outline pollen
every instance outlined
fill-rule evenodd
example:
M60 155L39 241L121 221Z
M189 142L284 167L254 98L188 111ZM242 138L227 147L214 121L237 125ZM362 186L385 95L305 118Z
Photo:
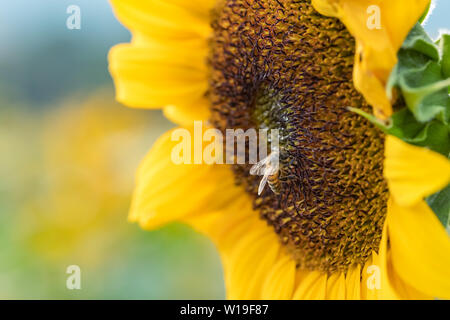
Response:
M353 38L337 19L322 16L315 11L308 0L225 0L219 2L213 12L212 29L208 62L210 72L208 97L212 106L211 123L224 132L228 128L254 129L269 128L278 129L280 134L279 167L277 193L266 187L258 196L260 177L249 174L251 165L232 165L237 184L242 184L253 199L255 208L279 236L280 240L296 261L298 268L325 272L346 271L352 263L365 264L372 252L378 250L385 216L388 193L382 173L384 143L383 134L364 119L349 111L348 107L371 110L364 99L355 89L352 82L352 75L355 46Z

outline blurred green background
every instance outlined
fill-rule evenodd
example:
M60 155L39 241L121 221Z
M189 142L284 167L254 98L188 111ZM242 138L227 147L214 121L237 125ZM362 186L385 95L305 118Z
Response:
M136 224L127 223L127 214L136 168L157 137L172 126L158 111L128 109L114 101L114 89L107 68L107 54L110 47L117 43L130 41L130 33L115 19L108 1L21 0L3 3L0 13L0 104L0 298L87 299L93 298L110 299L219 299L224 297L222 272L218 255L210 242L184 225L175 224L153 232L142 231ZM81 290L67 290L66 285L66 267L77 264L81 269ZM81 30L66 29L67 7L74 4L81 8Z
M217 299L224 298L223 277L218 255L211 243L185 226L174 224L153 232L145 232L126 220L135 169L156 138L172 126L158 111L128 109L115 102L112 82L107 69L107 52L113 44L130 41L130 34L115 18L107 0L66 1L62 0L17 0L3 3L0 12L0 149L0 299ZM425 27L433 37L437 37L439 28L449 27L450 1L440 0ZM76 264L81 268L81 290L67 290L66 285L66 267ZM81 7L81 30L66 29L67 8L70 4Z

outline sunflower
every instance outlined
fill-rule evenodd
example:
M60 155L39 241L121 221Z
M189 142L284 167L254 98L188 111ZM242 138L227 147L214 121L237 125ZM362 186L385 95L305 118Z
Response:
M167 118L193 132L193 121L200 120L222 132L229 128L278 128L280 133L280 191L275 193L269 188L258 194L259 178L249 174L249 165L173 164L170 154L176 145L170 131L159 138L140 166L129 218L149 230L173 221L182 221L211 238L220 252L223 264L227 297L231 299L361 299L450 298L450 240L436 213L448 208L447 188L450 178L447 99L441 105L436 97L448 99L447 64L439 60L447 57L448 38L443 38L439 47L425 36L417 23L429 5L429 1L337 0L200 0L194 1L172 0L129 1L111 0L116 15L132 33L132 42L115 46L109 54L110 70L115 82L117 99L128 106L162 109ZM370 7L375 10L375 28L366 26ZM433 74L435 78L413 76L412 71Z

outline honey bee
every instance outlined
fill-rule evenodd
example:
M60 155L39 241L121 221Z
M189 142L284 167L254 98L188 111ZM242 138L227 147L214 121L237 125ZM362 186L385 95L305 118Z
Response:
M279 178L279 151L272 151L271 154L252 166L250 170L250 175L261 175L263 176L260 182L258 190L258 195L261 194L266 184L267 183L273 192L278 195L281 191L281 183L278 178Z

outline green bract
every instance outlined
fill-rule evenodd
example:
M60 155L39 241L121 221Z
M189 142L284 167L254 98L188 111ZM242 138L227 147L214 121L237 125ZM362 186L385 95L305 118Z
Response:
M411 31L402 46L398 54L399 61L392 72L387 85L387 94L391 95L393 87L400 89L401 94L405 101L407 107L413 114L417 121L423 123L436 118L447 124L450 117L449 106L448 88L450 85L450 79L444 75L446 70L442 67L449 63L442 64L442 57L448 57L448 52L443 52L439 49L448 49L448 45L438 46L432 42L421 26L419 23ZM448 41L439 40L439 42L444 43Z
M428 204L444 226L446 227L448 232L450 233L450 185L444 189L430 196L426 199Z

